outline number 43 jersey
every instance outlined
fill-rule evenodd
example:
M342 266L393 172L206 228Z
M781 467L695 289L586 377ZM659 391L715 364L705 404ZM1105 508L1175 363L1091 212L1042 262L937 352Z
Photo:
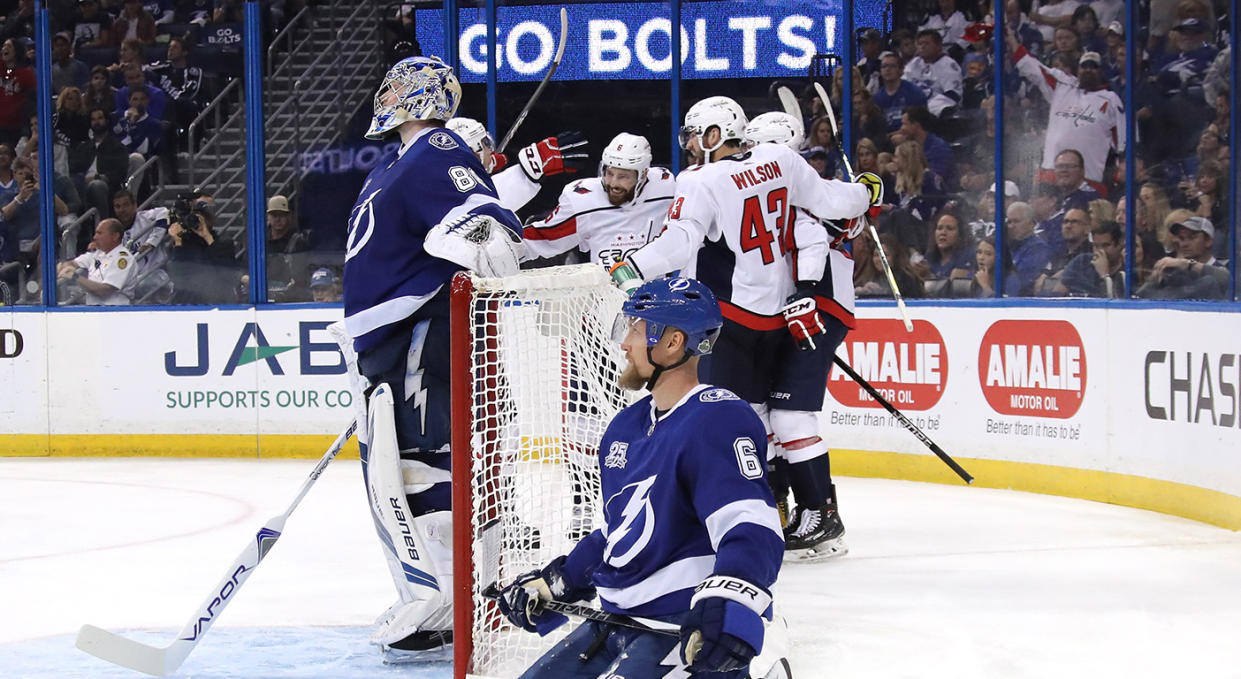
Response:
M778 315L795 288L793 254L809 234L797 232L805 228L823 229L815 220L795 220L793 207L801 208L822 219L844 219L859 216L869 207L869 196L865 186L821 178L800 155L780 144L760 144L747 152L685 170L677 176L677 194L670 206L665 231L628 260L646 280L676 269L707 284L720 301L723 315L746 326L764 329Z
M779 518L765 476L766 431L751 407L728 390L700 384L658 419L650 396L621 411L611 422L601 442L599 453L604 518L602 527L578 543L565 562L571 581L593 583L607 611L637 615L662 615L688 611L693 589L710 574L732 575L769 591L778 574L784 547Z

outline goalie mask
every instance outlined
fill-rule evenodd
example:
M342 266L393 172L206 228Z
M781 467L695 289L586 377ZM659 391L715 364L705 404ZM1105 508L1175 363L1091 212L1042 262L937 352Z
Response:
M457 134L475 154L488 172L492 172L495 163L494 154L494 143L490 135L482 123L471 118L457 117L447 121L446 126L449 130Z
M599 168L599 178L604 189L609 195L609 200L616 205L634 200L642 191L647 182L647 171L651 164L652 156L650 144L643 136L626 133L621 133L612 139L602 153ZM630 170L636 172L635 183L631 193L617 200L613 200L614 187L608 184L607 168Z
M761 114L750 121L746 126L745 131L746 141L751 145L770 142L782 144L795 151L799 151L804 141L804 126L801 120L785 112L775 111Z
M704 162L710 162L712 152L730 141L740 142L744 140L747 121L744 111L738 103L729 97L715 96L697 102L687 112L679 136L679 142L682 149L687 149L692 138L697 136L704 155ZM709 148L705 146L705 135L712 126L720 130L720 138L717 143Z
M412 120L448 120L453 117L461 98L461 87L451 68L437 57L418 57L404 58L390 69L376 93L374 101L374 118L365 136L369 139L379 139L402 124Z

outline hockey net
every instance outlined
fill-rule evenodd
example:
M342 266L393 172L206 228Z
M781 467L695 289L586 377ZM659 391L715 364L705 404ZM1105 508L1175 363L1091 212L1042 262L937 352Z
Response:
M458 273L452 291L453 470L455 644L454 677L515 677L572 628L570 624L545 638L513 627L481 592L492 583L506 584L522 573L542 567L595 528L600 517L597 446L610 419L633 398L615 385L625 359L610 337L612 324L624 298L597 264L530 270L511 277L488 279Z

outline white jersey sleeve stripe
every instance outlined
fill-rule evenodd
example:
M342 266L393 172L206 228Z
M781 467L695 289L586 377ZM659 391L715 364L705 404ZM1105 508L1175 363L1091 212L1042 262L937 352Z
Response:
M377 305L358 312L344 319L346 329L350 337L357 338L380 327L396 322L409 316L439 292L440 286L431 292L420 296L405 296L385 301Z
M601 599L621 609L632 609L663 596L686 589L693 589L713 572L716 559L715 553L701 556L685 558L671 563L636 584L622 588L597 587L597 591Z
M705 522L713 550L718 550L719 544L727 533L735 527L744 523L754 524L771 530L783 540L783 535L778 513L763 500L750 499L732 502L720 508L708 516Z

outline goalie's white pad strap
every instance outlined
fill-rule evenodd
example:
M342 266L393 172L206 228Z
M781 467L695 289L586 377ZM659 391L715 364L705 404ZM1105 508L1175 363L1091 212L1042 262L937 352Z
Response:
M723 598L741 604L761 616L766 612L772 601L771 595L754 585L741 579L728 576L712 575L703 580L696 588L690 603L691 609L699 601L704 598L713 597Z
M360 443L369 444L370 439L368 417L365 394L370 385L369 381L361 375L357 366L357 356L354 350L353 340L349 335L343 320L330 324L326 329L334 341L338 344L345 362L346 370L353 398L354 413L357 426L356 434Z
M451 513L445 510L413 519L406 499L404 477L398 452L392 394L387 384L380 384L371 394L368 410L371 439L368 449L367 474L367 490L378 533L385 547L384 552L399 595L405 606L396 606L388 620L381 624L373 638L378 644L398 641L417 629L444 629L442 621L451 605Z
M453 262L484 277L501 277L516 274L519 270L519 263L524 253L524 243L496 219L487 215L465 213L442 221L429 231L423 243L425 251L433 256Z

